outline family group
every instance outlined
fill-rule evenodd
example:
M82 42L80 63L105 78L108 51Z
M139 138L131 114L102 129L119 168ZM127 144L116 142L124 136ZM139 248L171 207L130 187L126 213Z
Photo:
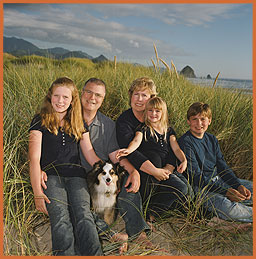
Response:
M237 177L225 161L216 137L206 131L212 120L212 113L208 104L201 102L192 103L187 111L187 122L190 129L178 139L173 128L169 126L166 102L158 96L156 86L152 79L145 77L138 78L132 82L128 91L130 108L122 113L115 122L99 111L107 91L104 81L93 77L85 82L80 97L77 87L69 77L61 77L54 81L47 92L40 109L33 118L29 130L29 149L30 177L36 209L48 215L50 220L52 239L52 255L70 255L96 256L103 255L100 237L104 239L104 233L108 233L108 238L113 241L121 241L126 244L127 240L135 242L142 242L148 246L152 245L147 235L152 231L151 222L165 216L169 210L177 209L183 211L189 197L201 196L203 208L210 214L223 220L247 224L252 224L252 182ZM117 208L125 223L126 233L119 233L109 230L109 226L90 209L90 197L85 174L90 171L95 163L101 161L110 160L114 163L120 163L127 171L123 185L117 197ZM127 250L127 245L123 245L119 248L121 253ZM144 215L145 203L147 207Z

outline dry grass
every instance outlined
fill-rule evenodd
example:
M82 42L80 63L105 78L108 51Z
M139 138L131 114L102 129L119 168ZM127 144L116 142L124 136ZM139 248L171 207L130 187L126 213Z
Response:
M159 95L166 100L170 117L171 124L179 137L187 130L185 115L187 108L192 102L201 101L209 103L213 111L213 120L209 130L218 137L223 152L228 163L237 170L238 177L252 180L252 163L253 159L252 140L252 96L217 88L206 88L193 85L181 76L170 76L169 71L159 72L159 67L152 68L123 63L118 63L115 70L114 62L95 64L77 59L70 59L59 61L37 57L15 58L6 56L4 64L4 132L3 140L4 154L3 182L4 202L4 252L5 256L18 255L32 256L37 255L49 255L50 248L48 222L47 218L34 209L32 192L29 180L27 153L29 124L36 110L52 81L61 76L66 75L75 81L80 90L85 80L96 75L105 81L108 87L106 98L101 109L103 113L115 120L123 110L129 108L127 91L131 82L136 78L147 76L153 79L158 88ZM153 243L166 247L169 253L173 255L252 255L252 231L242 234L233 234L227 235L224 231L216 229L207 225L207 219L197 217L199 207L194 212L192 208L184 215L176 213L154 225L158 231L149 236ZM131 242L127 255L157 255L159 251L143 249L136 244ZM106 242L103 250L110 255L118 255L116 245ZM157 53L157 62L160 60ZM123 229L122 223L119 229Z
M150 241L155 245L155 249L146 248L133 241L129 241L129 250L123 255L132 256L153 255L186 256L252 256L252 238L253 234L252 229L243 233L227 231L223 229L207 224L208 220L203 219L192 222L188 222L184 216L175 213L168 218L154 223L155 231L148 236ZM49 222L44 222L34 228L32 234L31 233L32 246L38 255L51 255L51 232ZM103 245L103 250L105 255L119 255L118 248L119 250L120 243L112 243L104 240ZM117 223L114 228L117 231L124 231L124 222L119 218ZM18 246L14 242L11 247ZM160 251L164 248L167 251Z
M215 79L212 87L214 88L216 86L217 80L220 74L220 72L219 72L216 77Z

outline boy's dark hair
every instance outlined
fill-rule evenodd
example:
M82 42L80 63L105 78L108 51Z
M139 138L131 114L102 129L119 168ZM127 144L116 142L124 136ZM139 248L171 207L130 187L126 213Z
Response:
M89 83L93 83L97 85L101 85L105 87L106 90L106 85L104 81L100 79L96 78L91 78L87 80L84 84L83 90L84 92L85 86Z
M201 114L209 118L210 120L212 117L212 113L210 108L208 104L201 102L195 102L197 103L193 103L189 108L187 112L187 119L189 120L191 116L196 116L197 114Z

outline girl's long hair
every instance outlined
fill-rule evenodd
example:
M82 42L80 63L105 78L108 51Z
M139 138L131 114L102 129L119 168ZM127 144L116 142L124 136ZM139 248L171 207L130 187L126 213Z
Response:
M166 141L167 132L168 126L168 115L167 106L164 100L160 97L152 97L154 98L150 98L146 104L145 110L144 113L144 117L145 125L150 129L150 133L152 137L155 137L158 142L158 137L156 133L149 120L148 119L147 114L148 110L153 109L151 108L157 109L162 111L162 115L160 121L159 121L161 129L163 130L164 134L164 140ZM146 134L145 137L146 139Z
M72 96L72 100L66 114L63 119L64 123L63 130L71 136L72 133L77 141L81 139L82 135L85 131L82 116L82 110L78 91L74 83L70 78L66 77L62 77L55 80L52 84L48 91L47 95L45 97L41 108L40 113L42 120L42 125L46 127L50 132L56 135L58 134L59 127L60 123L58 115L54 110L51 103L51 97L54 90L58 87L66 87L71 90Z

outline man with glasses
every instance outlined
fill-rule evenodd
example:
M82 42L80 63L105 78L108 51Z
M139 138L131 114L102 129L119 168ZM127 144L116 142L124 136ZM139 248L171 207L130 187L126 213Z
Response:
M82 92L81 99L83 118L87 129L89 130L91 142L98 157L105 161L109 159L115 163L119 161L116 158L116 153L119 148L116 137L115 122L103 114L98 109L102 106L106 91L106 85L102 80L95 78L91 78L85 82ZM132 238L137 238L150 246L153 244L147 239L145 231L151 230L143 218L141 197L138 191L140 186L140 176L137 170L131 165L127 159L122 159L120 163L128 171L129 175L126 176L124 183L118 196L118 200L117 202L120 214L124 219L128 236ZM81 153L81 162L87 173L92 167L90 166ZM96 223L101 230L105 230L109 227L100 221Z

